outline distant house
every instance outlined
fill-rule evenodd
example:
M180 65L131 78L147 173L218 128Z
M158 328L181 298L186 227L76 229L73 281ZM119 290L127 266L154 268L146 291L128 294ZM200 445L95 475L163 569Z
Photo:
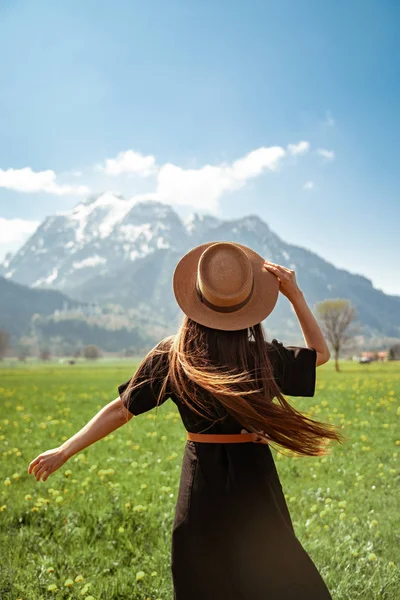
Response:
M367 358L373 360L375 357L375 352L369 351L364 351L360 353L360 358Z
M362 353L361 351L359 358L364 360L366 359L371 361L376 360L380 361L381 362L387 360L388 356L388 352L386 351L363 351Z

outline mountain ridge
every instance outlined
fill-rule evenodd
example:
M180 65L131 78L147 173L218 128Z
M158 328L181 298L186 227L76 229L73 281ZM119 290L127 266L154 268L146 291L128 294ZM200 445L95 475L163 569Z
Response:
M57 289L82 302L112 302L128 308L142 306L154 311L172 328L180 315L172 293L171 281L174 268L181 255L197 244L213 241L232 241L247 245L269 260L295 269L298 282L311 306L325 298L348 297L355 305L366 335L383 335L400 337L400 297L388 295L374 288L371 280L360 274L354 274L342 268L337 268L322 257L302 246L291 245L280 238L258 215L252 214L240 218L225 220L209 215L194 214L183 220L170 205L151 200L135 202L110 193L106 193L77 204L72 210L46 218L20 249L3 266L3 273L6 278L32 287ZM277 305L268 321L274 331L298 336L299 328L289 304L280 296Z

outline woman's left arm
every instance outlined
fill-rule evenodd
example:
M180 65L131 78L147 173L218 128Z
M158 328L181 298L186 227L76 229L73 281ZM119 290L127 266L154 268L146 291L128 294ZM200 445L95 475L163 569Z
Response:
M74 455L89 446L106 436L129 421L134 416L124 406L119 397L105 406L78 432L72 437L67 440L59 447L43 452L32 461L28 468L28 474L33 473L38 482L42 476L42 481L46 480L48 476L57 470Z

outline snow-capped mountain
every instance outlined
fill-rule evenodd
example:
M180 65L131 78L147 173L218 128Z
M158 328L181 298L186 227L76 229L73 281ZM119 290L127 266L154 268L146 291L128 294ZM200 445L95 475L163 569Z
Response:
M71 211L46 218L24 245L3 267L3 276L33 287L54 287L60 289L70 289L92 278L120 268L122 264L143 257L157 249L175 248L182 249L186 247L187 230L175 212L168 205L149 201L140 203L136 203L107 192L99 197L91 198L79 204Z
M170 206L154 201L131 201L109 193L80 202L72 211L46 218L20 250L3 264L2 274L13 281L34 287L49 287L65 291L72 297L82 301L111 302L127 307L145 307L173 325L179 312L173 297L171 283L172 273L180 256L194 246L203 242L220 240L235 241L249 246L269 260L295 269L299 283L310 305L327 298L348 298L354 303L365 332L400 337L400 297L386 295L373 287L367 278L336 268L309 250L283 242L257 215L233 220L223 220L210 216L194 215L183 221ZM275 309L268 319L272 331L286 333L289 339L299 338L299 327L289 302L281 296Z

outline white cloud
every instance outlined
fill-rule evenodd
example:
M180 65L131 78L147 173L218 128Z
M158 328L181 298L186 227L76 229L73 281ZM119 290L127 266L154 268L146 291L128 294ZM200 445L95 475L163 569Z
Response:
M301 141L297 144L289 144L288 147L288 152L293 155L301 155L307 153L310 147L310 145L308 141Z
M282 146L261 147L230 163L224 163L215 165L207 164L198 168L185 168L172 163L158 165L153 155L144 155L133 150L122 151L114 159L108 159L102 164L96 165L95 169L101 171L107 175L116 177L122 174L132 173L145 177L150 177L155 184L155 191L147 190L148 197L171 204L186 205L213 211L218 210L218 201L224 193L238 189L245 185L247 181L258 176L266 171L274 171L278 169L288 150L293 155L301 155L307 153L310 147L309 142L303 140L296 144L289 144L287 151Z
M134 173L144 177L151 176L151 188L144 191L146 197L173 204L187 205L213 211L218 210L218 201L224 193L239 189L249 181L265 172L278 170L286 152L282 146L272 146L270 147L261 147L230 163L223 163L215 165L207 164L198 168L186 168L170 163L157 165L154 156L143 155L133 150L121 152L113 159L107 159L102 165L98 165L94 168L114 178L125 173ZM85 185L69 185L57 183L54 171L50 170L35 172L29 167L21 169L0 170L0 187L6 188L22 192L44 192L60 195L74 194L79 195L87 195L91 190ZM309 143L303 141L290 146L292 153L301 154L308 151ZM73 171L69 176L81 176L82 171Z
M38 227L40 222L21 219L8 219L0 217L0 242L2 245L18 243L25 241Z
M303 189L307 191L313 191L311 190L315 189L315 183L312 181L308 181L303 185Z
M97 166L98 170L104 171L107 175L116 176L126 173L135 174L144 177L151 175L154 171L155 167L155 158L149 155L145 156L132 150L120 152L115 159L106 159L104 166L100 165Z
M79 186L59 184L56 181L56 175L54 171L50 170L34 172L29 166L21 169L14 169L12 168L5 170L0 169L0 188L4 188L27 193L42 192L58 195L85 195L91 191L87 186L81 185Z
M248 180L257 176L267 170L274 171L278 169L281 161L285 155L285 150L277 145L272 147L262 147L251 152L230 164L217 166L206 165L198 169L185 169L170 163L163 165L157 175L157 186L156 197L164 202L194 206L215 211L218 207L218 200L226 192L238 189L244 185Z
M317 154L329 161L333 160L335 157L335 153L333 150L329 150L321 148L317 149Z

